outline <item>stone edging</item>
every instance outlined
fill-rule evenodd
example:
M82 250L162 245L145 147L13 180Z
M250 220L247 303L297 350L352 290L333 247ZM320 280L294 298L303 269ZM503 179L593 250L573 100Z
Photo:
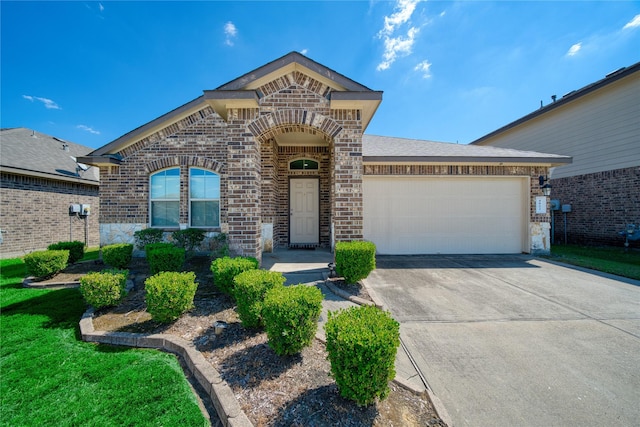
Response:
M223 425L227 427L253 427L253 425L241 408L232 390L213 367L195 347L185 340L169 334L153 334L147 335L134 333L118 332L95 331L92 320L94 312L93 308L89 308L83 315L80 321L80 330L82 341L134 347L161 349L182 356L188 369L193 375L195 379L203 388L209 396Z

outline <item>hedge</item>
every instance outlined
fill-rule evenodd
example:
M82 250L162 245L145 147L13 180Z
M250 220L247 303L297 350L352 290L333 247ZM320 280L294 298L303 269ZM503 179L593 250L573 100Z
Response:
M39 278L47 278L52 276L63 270L67 266L69 255L69 250L46 250L44 251L36 251L24 256L24 262L29 275Z
M231 258L227 256L215 259L212 263L210 268L213 274L214 285L221 291L233 297L233 288L234 284L233 280L236 276L244 271L256 269L259 267L259 263L256 258L248 257L239 257Z
M170 322L176 319L185 312L193 307L193 302L197 286L195 282L195 273L191 272L161 272L145 280L145 299L147 306L147 310L151 315L153 320L164 323Z
M73 264L82 259L84 255L85 250L85 246L83 242L79 241L65 241L51 244L46 248L49 250L69 250L69 255L68 264Z
M365 241L352 241L350 242L337 242L335 246L335 254L336 272L345 279L346 283L355 283L360 280L366 278L376 267L375 258L376 248L374 243Z
M100 272L89 273L80 278L80 291L86 302L90 305L98 309L104 307L117 305L126 294L126 282L128 271L126 270L111 269Z
M249 328L255 328L263 326L262 317L262 308L264 299L267 292L271 289L278 286L283 286L286 280L282 273L278 272L263 270L247 270L235 276L233 293L237 304L237 311L240 319L244 327Z
M102 257L105 264L120 269L125 269L129 264L131 262L133 250L133 244L121 243L123 244L114 244L102 247Z

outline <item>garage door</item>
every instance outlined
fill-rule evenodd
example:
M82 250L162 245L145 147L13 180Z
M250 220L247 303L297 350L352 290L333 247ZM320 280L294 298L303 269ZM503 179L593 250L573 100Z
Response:
M417 177L365 176L363 182L364 238L375 243L379 254L464 254L521 253L525 248L528 224L528 179L507 177Z

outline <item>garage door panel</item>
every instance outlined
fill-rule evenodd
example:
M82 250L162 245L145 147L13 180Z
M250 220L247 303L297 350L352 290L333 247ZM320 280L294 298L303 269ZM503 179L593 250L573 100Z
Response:
M525 235L525 212L527 204L525 200L526 178L440 177L365 177L363 184L364 220L364 237L376 243L379 253L389 254L470 253L518 253L522 251Z

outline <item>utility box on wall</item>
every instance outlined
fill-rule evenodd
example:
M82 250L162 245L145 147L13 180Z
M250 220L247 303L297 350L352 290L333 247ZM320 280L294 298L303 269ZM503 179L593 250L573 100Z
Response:
M89 216L90 214L90 205L88 204L83 204L79 206L82 208L81 209L80 211L80 215L85 216Z
M81 205L79 204L71 204L69 207L69 215L71 215L71 216L80 214L81 210Z

